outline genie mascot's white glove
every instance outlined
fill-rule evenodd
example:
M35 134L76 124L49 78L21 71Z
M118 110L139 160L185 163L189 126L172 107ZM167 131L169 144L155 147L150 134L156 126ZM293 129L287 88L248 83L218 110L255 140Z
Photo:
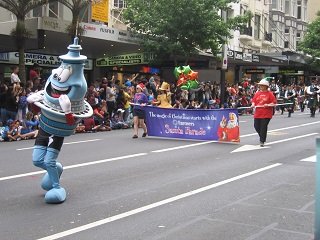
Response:
M31 103L38 102L44 99L44 93L43 95L44 90L40 90L42 91L39 91L30 95L27 99L28 102Z
M61 107L61 108L65 114L70 114L71 112L71 104L70 100L67 95L61 95L59 98L59 103Z

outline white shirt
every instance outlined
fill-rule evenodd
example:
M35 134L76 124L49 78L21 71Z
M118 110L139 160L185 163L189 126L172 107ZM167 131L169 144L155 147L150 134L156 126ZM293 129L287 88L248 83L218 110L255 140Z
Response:
M11 81L12 85L14 83L19 83L20 81L19 76L17 74L13 73L11 75Z

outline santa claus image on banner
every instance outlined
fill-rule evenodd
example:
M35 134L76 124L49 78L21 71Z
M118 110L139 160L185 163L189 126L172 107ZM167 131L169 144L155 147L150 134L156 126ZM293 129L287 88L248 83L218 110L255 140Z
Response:
M217 133L219 138L218 141L227 141L227 132L226 134L227 128L227 120L225 116L223 116L221 122L220 121L220 126L218 127L218 131Z
M237 117L235 113L231 112L230 114L229 112L229 120L227 124L227 128L226 133L227 137L227 141L232 142L240 142L240 138L239 129L238 121Z

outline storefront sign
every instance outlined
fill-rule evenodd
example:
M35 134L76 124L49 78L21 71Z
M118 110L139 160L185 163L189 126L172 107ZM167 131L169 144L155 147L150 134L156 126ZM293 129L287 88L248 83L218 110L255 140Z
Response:
M238 60L242 60L243 58L243 53L241 52L235 51L235 59Z
M250 62L252 62L252 54L250 53L243 53L243 61Z
M69 21L66 21L59 19L47 17L41 17L39 21L39 29L52 31L59 32L65 32L65 31L67 27L70 23Z
M25 65L30 66L34 64L34 63L38 63L41 67L52 67L52 68L56 67L60 65L62 61L59 58L59 56L49 55L39 54L29 53L25 53ZM0 53L0 63L14 64L18 65L19 63L19 53L17 52L11 52L7 53ZM85 69L88 70L92 70L93 68L93 60L86 59L85 64Z
M188 110L151 107L145 107L146 115L146 119L148 131L148 135L151 136L167 138L199 140L208 140L228 142L240 142L238 118L238 113L237 109L196 110Z
M252 58L252 62L256 62L259 63L260 61L260 56L258 55L254 55L253 53Z
M297 70L291 69L280 69L279 72L280 73L282 74L287 73L297 73Z
M129 54L123 55L113 56L102 58L97 59L96 62L96 66L100 67L103 66L112 66L131 65L148 64L149 62L152 58L152 56L150 56L150 53L132 53L134 54Z
M228 50L227 53L227 57L231 59L234 59L234 51L232 50Z
M246 73L249 74L261 74L265 73L265 70L263 69L246 69Z
M107 0L103 0L105 1L101 1L101 3L92 3L92 20L94 20L107 23L108 21L108 16L109 10L108 5L109 7L109 1Z
M143 39L142 35L138 34L133 34L132 32L128 31L120 30L118 29L105 26L87 23L80 23L81 26L86 30L83 36L110 41L121 42L140 45L143 41Z

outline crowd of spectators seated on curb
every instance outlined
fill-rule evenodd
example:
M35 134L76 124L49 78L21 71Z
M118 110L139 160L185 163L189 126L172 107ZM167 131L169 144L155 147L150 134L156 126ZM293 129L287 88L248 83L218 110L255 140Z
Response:
M157 102L157 97L161 92L160 86L166 80L160 79L158 75L153 75L148 79L137 74L123 79L122 83L113 76L110 80L104 77L95 81L89 85L85 98L94 110L93 116L82 121L75 130L75 133L105 131L109 131L119 129L125 129L133 127L133 117L131 111L130 103L135 93L135 86L142 82L145 86L144 92L149 100L149 105L157 106L153 102ZM40 82L39 76L35 76L33 80L28 80L24 87L17 78L17 70L14 68L11 82L1 83L0 88L0 107L1 111L0 132L0 141L15 141L25 139L36 138L39 125L39 116L33 113L26 100L29 95L44 88L45 82ZM232 108L247 107L251 105L251 100L258 88L255 83L246 78L241 83L233 84L226 83L223 105L221 103L221 93L220 84L216 82L199 82L198 89L192 89L184 90L171 83L167 93L170 105L174 108L185 109L209 109ZM274 93L279 101L286 96L288 89L294 90L295 96L301 109L305 104L306 98L305 90L306 86L302 83L298 85L284 86L276 85L275 89L271 89ZM241 108L237 113L251 115L252 109ZM277 111L286 110L277 108Z

